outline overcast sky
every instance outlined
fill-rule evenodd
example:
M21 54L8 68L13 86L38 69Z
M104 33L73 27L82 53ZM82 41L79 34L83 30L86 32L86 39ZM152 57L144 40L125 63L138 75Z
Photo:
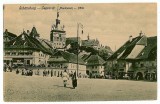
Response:
M121 3L117 4L112 4L106 3L108 4L60 4L59 7L67 7L72 8L70 7L76 8L81 7L85 8L80 10L76 9L60 9L60 15L59 19L61 20L61 25L65 25L65 30L67 34L67 37L72 37L76 36L77 32L77 22L79 22L84 25L84 34L79 36L83 39L87 39L87 36L89 32L89 34L91 39L95 39L97 38L100 42L101 44L105 45L110 46L113 51L115 51L115 47L117 49L127 41L130 35L134 37L138 36L138 35L141 29L144 32L146 36L156 36L157 34L157 7L156 3L148 3L142 4L144 3L134 4L125 4ZM5 5L4 10L4 31L6 28L10 32L17 34L15 35L20 35L23 30L31 30L33 26L35 26L41 38L50 39L50 35L51 25L55 24L56 14L57 8L57 4L49 5L40 4L38 5L24 5L20 4L22 5ZM19 10L20 6L23 7L33 7L40 8L44 6L47 7L51 8L55 8L56 9L51 9L45 10L41 9L31 10L32 9L24 10Z

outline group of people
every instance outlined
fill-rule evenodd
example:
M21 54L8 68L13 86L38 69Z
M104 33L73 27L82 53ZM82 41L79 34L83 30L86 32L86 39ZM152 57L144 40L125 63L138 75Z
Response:
M74 90L76 86L77 88L77 79L76 72L72 73L74 74L71 74L72 84ZM69 76L66 70L64 70L62 77L63 79L64 87L66 87L67 83L68 79L69 81Z
M49 69L47 72L46 68L43 72L43 77L46 76L48 76L50 73ZM39 70L39 69L38 68L38 70Z
M21 70L23 71L22 72L21 75L32 76L33 74L33 72L30 68L30 70L26 68L25 68ZM16 74L19 74L20 72L20 70L18 68L16 71Z

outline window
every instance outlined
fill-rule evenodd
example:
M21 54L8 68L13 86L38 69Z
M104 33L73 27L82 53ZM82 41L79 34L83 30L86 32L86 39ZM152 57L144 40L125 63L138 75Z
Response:
M144 64L142 63L139 65L142 67L144 67Z
M94 69L94 66L92 66L92 69Z
M30 60L27 60L27 64L30 65Z

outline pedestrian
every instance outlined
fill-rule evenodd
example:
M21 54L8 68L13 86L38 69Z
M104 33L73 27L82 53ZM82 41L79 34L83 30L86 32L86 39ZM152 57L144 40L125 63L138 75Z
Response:
M70 76L72 79L73 74L72 70Z
M115 71L115 79L118 80L118 71L119 70Z
M43 77L46 76L46 68L43 72Z
M62 78L63 78L63 83L65 88L67 84L67 80L69 79L69 77L67 73L66 70L64 70Z
M90 71L89 77L90 75L90 80L92 77L92 73Z
M37 75L39 75L39 68L37 71Z
M74 72L74 74L72 76L72 84L74 90L76 86L77 88L77 81L76 72Z
M19 71L17 67L16 74L19 74Z
M51 78L53 75L53 68L51 71Z
M48 76L50 73L48 69L48 71Z

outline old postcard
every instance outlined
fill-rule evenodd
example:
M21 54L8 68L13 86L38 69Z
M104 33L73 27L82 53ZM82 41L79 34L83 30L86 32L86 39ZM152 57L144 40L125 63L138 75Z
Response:
M157 3L87 3L89 4L81 3L76 4L3 4L3 22L4 20L3 37L3 47L4 45L3 54L3 78L4 83L3 96L5 102L45 102L68 101L128 101L157 100Z

